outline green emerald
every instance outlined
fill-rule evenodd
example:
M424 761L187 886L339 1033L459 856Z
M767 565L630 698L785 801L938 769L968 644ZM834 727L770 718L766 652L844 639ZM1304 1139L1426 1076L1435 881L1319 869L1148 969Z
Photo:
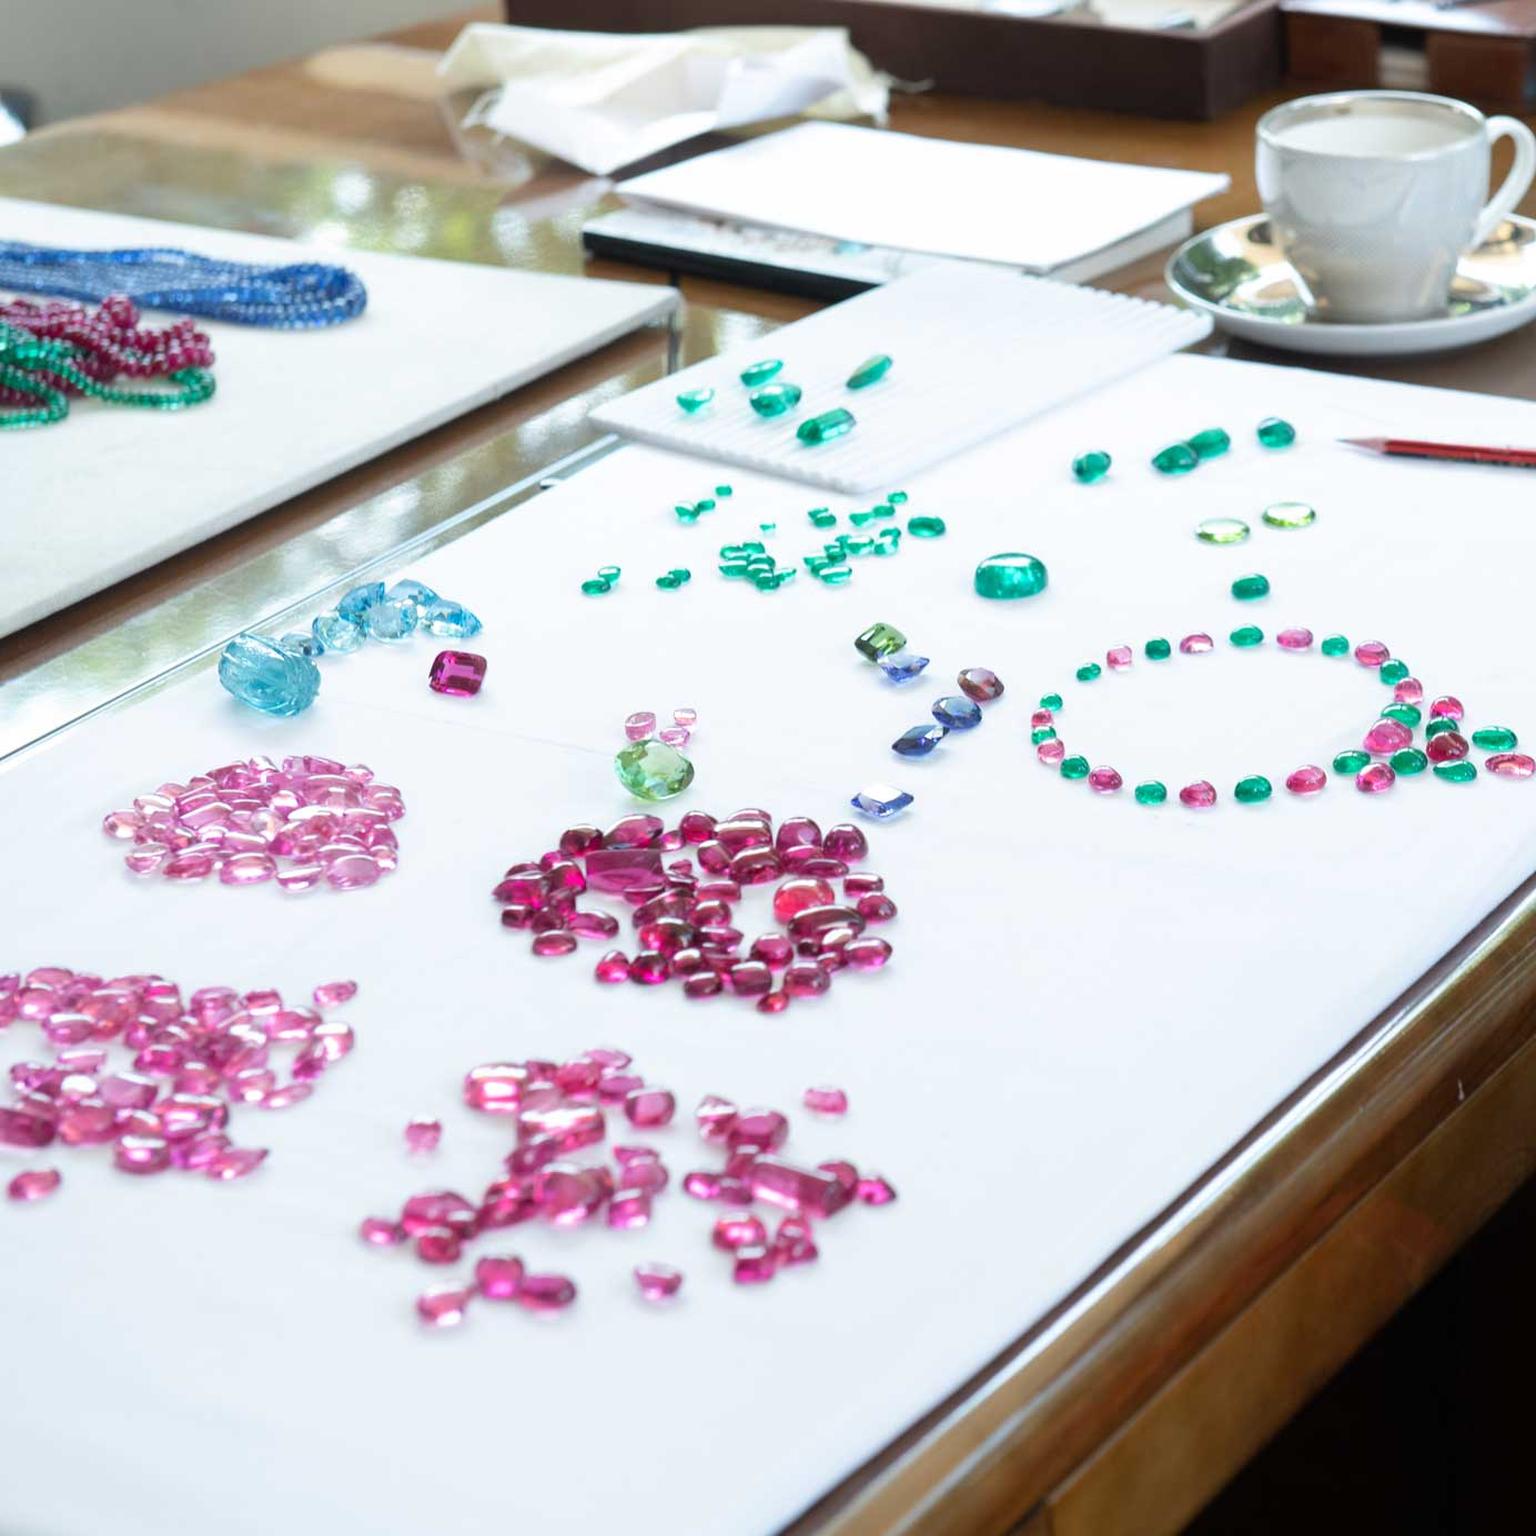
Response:
M597 576L612 583L617 582L622 574L621 568L613 565L598 567Z
M845 565L830 565L817 573L820 580L829 585L840 585L845 584L851 580L853 573L852 569Z
M1061 695L1054 693L1050 693L1040 697L1038 708L1059 711L1063 706L1063 701Z
M818 528L825 528L835 526L838 518L829 509L821 508L809 511L808 516L812 525Z
M803 392L798 385L786 382L770 384L754 390L749 396L749 402L753 410L762 418L775 418L783 415L794 409L800 402Z
M1437 717L1430 720L1425 729L1426 739L1432 739L1438 735L1459 730L1460 722L1444 717Z
M1369 753L1359 749L1350 749L1339 753L1333 758L1332 766L1335 772L1341 774L1355 774L1368 765L1371 760Z
M779 373L784 365L780 359L764 359L749 366L739 374L741 383L750 389L765 384Z
M1009 600L1032 597L1045 589L1048 583L1048 574L1044 563L1034 556L1020 552L1005 552L986 558L976 568L974 574L974 589L978 595L988 599Z
M1471 782L1477 775L1476 765L1468 760L1463 759L1448 762L1436 763L1432 770L1438 778L1455 783Z
M1103 479L1111 467L1112 459L1108 453L1099 450L1095 450L1083 454L1073 460L1071 466L1071 471L1076 480L1084 484L1093 484Z
M658 801L672 798L687 788L694 778L695 770L690 761L674 748L654 738L627 745L615 755L614 764L617 777L634 796L647 801Z
M1230 545L1240 543L1249 538L1251 530L1247 523L1235 517L1214 517L1203 520L1195 526L1196 537L1203 542L1216 545Z
M1090 682L1097 679L1102 674L1102 669L1098 663L1090 662L1078 668L1075 674L1076 679L1081 682Z
M870 515L875 518L889 518L895 515L896 510L894 505L887 503L879 503L870 509Z
M697 514L701 514L709 512L715 509L717 503L712 499L706 498L700 500L694 504L693 511Z
M1471 736L1471 743L1479 749L1494 752L1510 751L1518 746L1517 734L1511 729L1499 725L1475 730Z
M776 531L777 525L773 522L765 522L759 524L759 531L766 533L771 533Z
M717 485L714 489L715 495L722 498L730 498L733 494L733 487L728 484Z
M893 360L889 355L877 354L868 358L855 369L846 380L846 387L852 390L862 389L883 379L892 367Z
M1234 647L1247 648L1259 645L1263 642L1264 636L1263 631L1256 626L1249 625L1240 627L1230 632L1229 641Z
M1406 663L1398 659L1391 659L1382 665L1378 672L1382 684L1393 685L1402 681L1410 675L1410 669Z
M908 493L901 490L898 490L887 493L886 500L894 505L899 505L904 504L909 500Z
M1165 785L1159 781L1146 781L1136 786L1133 792L1136 803L1146 805L1160 805L1166 801L1168 792Z
M1381 717L1395 720L1411 729L1419 725L1422 719L1421 711L1415 706L1399 702L1386 706L1381 712Z
M1151 464L1157 471L1168 475L1181 475L1192 471L1200 462L1197 453L1186 444L1181 442L1168 446L1152 457Z
M1057 739L1057 734L1053 727L1038 727L1031 731L1031 744L1039 746L1043 742Z
M803 443L814 446L836 439L851 431L856 424L856 418L845 408L838 407L802 422L797 431L797 438Z
M580 588L581 592L586 595L598 595L605 594L611 590L611 583L601 578L591 578L582 582Z
M880 658L894 653L904 648L908 642L907 636L896 627L884 622L877 622L857 636L854 643L857 651L871 662L877 662Z
M854 526L861 527L876 519L877 514L872 511L859 511L849 514L849 522Z
M1259 422L1256 431L1257 438L1260 444L1267 448L1284 448L1294 443L1296 436L1295 428L1288 422L1279 417L1268 417Z
M864 536L852 537L845 536L843 540L843 547L846 553L858 555L867 553L874 548L875 541L873 537Z
M1231 439L1227 432L1221 428L1213 427L1198 432L1187 440L1187 446L1195 452L1199 459L1204 460L1224 455L1231 447Z
M689 525L696 523L699 514L690 507L679 507L674 510L680 522Z
M659 588L665 590L676 590L680 585L678 579L670 573L655 578L655 585Z
M729 561L719 564L718 569L721 575L730 578L740 578L748 575L748 565L745 560L738 561Z
M915 537L924 538L942 537L946 531L946 525L943 519L936 516L916 516L909 519L906 530Z
M1346 655L1350 652L1350 644L1347 638L1341 635L1333 635L1323 639L1320 645L1320 651L1325 656L1334 657Z
M1172 648L1170 642L1164 638L1154 638L1147 641L1144 648L1144 653L1149 660L1161 660L1170 658Z
M1428 760L1424 752L1416 748L1402 748L1390 757L1390 766L1398 776L1411 776L1422 772L1428 765Z
M677 580L680 585L686 583L691 580L691 571L686 568L673 568L669 573Z
M1317 513L1311 505L1297 501L1284 501L1271 504L1263 510L1262 519L1266 525L1279 529L1297 529L1310 526L1316 521Z
M1063 759L1059 766L1060 775L1067 779L1076 780L1084 778L1088 775L1090 768L1087 758L1080 756L1071 756Z
M686 414L693 415L703 410L714 399L715 389L706 386L690 389L679 393L676 397L677 404Z
M1273 792L1271 781L1261 775L1251 775L1239 780L1234 788L1234 798L1240 803L1248 804L1261 802L1270 798Z
M1266 597L1271 592L1270 583L1267 577L1261 574L1250 574L1238 578L1233 581L1230 588L1232 597L1242 602Z

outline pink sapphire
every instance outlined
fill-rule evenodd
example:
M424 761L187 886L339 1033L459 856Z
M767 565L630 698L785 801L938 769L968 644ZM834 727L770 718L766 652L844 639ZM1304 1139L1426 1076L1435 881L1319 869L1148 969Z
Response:
M692 726L697 723L698 713L696 708L684 706L673 709L673 722L681 726Z
M1304 651L1312 646L1314 638L1312 630L1303 627L1282 629L1277 636L1277 643L1282 648L1293 651Z
M1131 647L1127 645L1118 645L1108 649L1106 653L1106 662L1111 669L1122 670L1129 668L1133 661L1133 652Z
M258 1149L230 1147L219 1151L208 1160L204 1169L205 1175L216 1180L227 1181L245 1177L260 1167L269 1154L267 1149Z
M814 1261L818 1256L818 1249L814 1241L810 1225L802 1216L791 1214L783 1217L775 1234L774 1245L775 1254L780 1264L786 1266L801 1264Z
M749 1146L765 1149L775 1149L783 1145L789 1134L789 1121L778 1110L750 1108L738 1113L726 1136L729 1145L733 1149Z
M744 1246L761 1245L766 1242L766 1230L761 1220L753 1215L743 1213L724 1216L717 1220L712 1233L712 1242L715 1247L727 1251L734 1251Z
M608 1205L607 1222L610 1227L621 1230L637 1229L648 1224L652 1209L652 1197L649 1191L639 1189L627 1188L616 1193Z
M461 1255L462 1239L457 1231L446 1227L429 1227L415 1235L415 1247L418 1258L424 1263L443 1264L456 1262Z
M695 1110L695 1119L702 1139L713 1141L727 1141L738 1117L738 1111L734 1103L720 1096L711 1094L704 1097Z
M416 1310L423 1323L429 1326L443 1328L458 1326L463 1321L466 1309L473 1293L468 1289L456 1287L442 1287L426 1291L417 1298Z
M531 945L533 954L545 957L555 957L567 955L575 951L578 945L577 936L562 929L537 933Z
M611 950L603 955L596 964L594 974L598 981L611 984L628 981L630 976L630 963L628 958L621 950Z
M1315 765L1303 765L1291 773L1285 781L1286 789L1295 794L1305 796L1320 792L1326 785L1327 775L1324 769Z
M413 1119L407 1123L404 1132L404 1139L409 1150L418 1153L434 1152L440 1144L443 1129L441 1121L436 1119Z
M1485 761L1488 771L1501 776L1515 778L1530 778L1536 771L1536 760L1526 754L1518 752L1505 752L1489 756Z
M576 1288L573 1282L566 1277L557 1275L524 1275L515 1299L521 1305L536 1312L551 1312L563 1309L575 1300Z
M1059 764L1065 754L1065 745L1061 740L1057 739L1036 744L1036 754L1039 761L1047 765Z
M1114 793L1123 787L1123 779L1119 772L1111 767L1102 766L1093 768L1087 776L1088 785L1097 792L1105 794Z
M654 733L657 721L654 712L646 711L637 711L628 716L624 722L624 732L627 739L632 742L644 741Z
M1470 748L1467 739L1457 731L1444 731L1428 739L1424 749L1429 759L1435 763L1454 761L1467 758Z
M434 658L429 671L429 687L434 691L454 697L470 697L480 692L488 663L483 656L463 651L444 650Z
M624 1101L624 1113L632 1124L641 1128L652 1128L671 1123L676 1107L674 1095L666 1090L650 1088L637 1088L628 1093Z
M750 1176L751 1191L755 1198L825 1219L835 1214L848 1203L848 1192L840 1180L827 1171L803 1169L776 1157L766 1156L755 1159Z
M359 1236L371 1246L395 1246L401 1242L404 1234L396 1224L383 1218L371 1217L363 1219L359 1227Z
M474 1272L476 1288L479 1294L489 1299L504 1300L512 1299L518 1292L524 1273L524 1267L521 1261L513 1256L485 1256L477 1261Z
M1182 638L1179 645L1180 652L1184 654L1201 654L1209 652L1213 649L1214 641L1209 634L1202 632L1194 632Z
M1429 715L1433 718L1446 718L1458 721L1464 719L1464 709L1460 700L1454 696L1447 695L1436 698L1429 707Z
M633 1274L641 1295L647 1301L653 1303L665 1302L675 1297L681 1288L684 1277L682 1272L665 1264L649 1263L635 1266Z
M1412 744L1412 731L1394 718L1379 719L1367 732L1363 739L1363 748L1374 755L1387 756Z
M1372 794L1387 791L1395 784L1396 774L1388 763L1372 763L1358 773L1355 782L1359 792Z
M1380 668L1390 657L1390 650L1384 643L1377 641L1366 641L1355 647L1354 654L1357 661L1363 666L1371 668Z
M1213 785L1207 781L1194 781L1181 789L1179 793L1180 802L1188 808L1207 809L1213 807L1217 800L1217 793Z
M840 1116L846 1113L848 1108L848 1099L844 1090L834 1087L812 1087L805 1090L803 1101L808 1109L824 1115Z
M691 737L691 731L686 727L674 725L660 729L657 733L657 739L664 744L677 748L687 747Z
M1417 705L1423 700L1423 685L1417 678L1408 677L1400 680L1394 687L1394 697L1396 701Z
M473 1069L464 1077L463 1098L470 1108L492 1113L516 1113L530 1078L526 1067L512 1063L482 1065Z
M53 1121L40 1115L21 1110L0 1108L0 1145L31 1149L46 1146L54 1140L55 1130Z
M719 1195L721 1179L719 1175L707 1170L694 1170L686 1174L682 1181L682 1189L692 1198L703 1200L715 1200Z
M757 1245L735 1249L735 1262L733 1268L733 1280L739 1284L753 1284L767 1282L773 1278L777 1268L777 1260L773 1250L765 1246Z
M52 1169L25 1170L12 1178L7 1187L7 1196L12 1202L26 1203L39 1201L53 1194L61 1185L63 1176L57 1171Z
M163 1139L149 1136L124 1135L118 1141L114 1150L114 1166L126 1173L145 1175L161 1172L170 1166L170 1153L168 1145Z
M857 1197L862 1203L878 1206L893 1202L896 1198L896 1191L886 1179L877 1176L859 1178L857 1189Z

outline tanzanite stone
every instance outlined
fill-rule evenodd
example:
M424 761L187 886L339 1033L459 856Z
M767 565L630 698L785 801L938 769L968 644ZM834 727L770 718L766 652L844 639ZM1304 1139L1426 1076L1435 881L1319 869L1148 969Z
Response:
M941 724L914 726L906 731L892 743L892 750L903 756L927 756L948 733L948 728Z
M873 784L866 787L851 797L851 803L855 809L872 818L882 820L892 817L912 803L914 796L887 784Z
M480 632L482 624L478 617L465 606L451 600L441 598L424 606L420 615L420 621L427 631L436 636L461 639L472 638Z
M361 625L368 610L385 598L384 584L379 580L362 584L348 591L337 605L337 613L342 617Z
M221 684L240 701L263 712L280 717L296 716L312 703L320 687L320 673L313 661L261 636L246 633L237 636L224 648L217 671Z
M904 648L892 654L880 658L878 664L885 676L894 682L905 682L921 673L929 663L929 659Z
M312 624L312 634L323 652L350 652L359 649L364 642L365 633L360 623L344 618L334 610L316 617Z
M940 697L931 708L935 719L948 729L965 730L973 728L981 723L982 711L976 702L962 695Z
M418 611L415 602L408 598L387 598L367 608L363 621L370 636L378 640L391 641L404 639L414 632L418 623Z
M408 600L419 607L438 601L439 594L428 585L413 578L404 578L396 582L388 588L387 597L393 600Z

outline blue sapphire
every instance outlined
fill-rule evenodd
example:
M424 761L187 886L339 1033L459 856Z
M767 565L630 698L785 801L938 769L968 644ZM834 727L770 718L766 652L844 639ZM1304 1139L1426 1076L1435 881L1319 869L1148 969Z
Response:
M263 712L280 717L296 716L312 703L320 687L320 673L313 661L266 638L252 634L241 634L227 644L220 658L218 673L221 684L240 701Z
M404 639L416 630L418 622L418 611L415 602L408 598L387 598L367 608L363 621L369 635L375 639L392 641Z
M421 615L421 623L433 635L450 638L465 639L472 638L480 632L482 624L478 617L462 604L446 599L440 599L424 606Z
M953 730L967 730L981 724L982 712L978 704L967 697L957 695L942 697L935 702L932 708L933 717L942 725Z
M370 608L385 599L384 583L378 581L361 584L348 591L337 605L337 611L340 616L355 623L362 623L365 615Z
M365 633L360 623L344 618L334 610L315 617L311 627L313 637L320 645L322 652L350 652L359 649L364 642Z
M911 757L927 756L948 735L948 728L942 725L931 724L915 726L906 731L892 743L892 750L901 755Z
M884 783L867 786L852 797L850 802L855 809L872 818L882 820L890 818L912 803L914 796Z
M878 665L887 678L898 683L907 681L921 673L929 663L929 657L917 655L905 647L895 652L879 658Z

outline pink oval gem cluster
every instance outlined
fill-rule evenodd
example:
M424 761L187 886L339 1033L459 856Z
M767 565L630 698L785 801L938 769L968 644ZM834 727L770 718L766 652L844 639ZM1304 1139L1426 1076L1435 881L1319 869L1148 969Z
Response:
M232 987L204 987L184 1000L178 984L151 974L105 978L48 965L26 973L0 976L0 1031L20 1023L35 1023L54 1052L52 1061L21 1061L10 1067L11 1105L0 1107L0 1144L30 1152L56 1145L110 1147L114 1166L127 1174L148 1175L176 1168L224 1181L245 1177L264 1162L268 1150L236 1146L228 1133L233 1106L282 1109L308 1098L321 1074L353 1050L352 1027L323 1011L350 1000L357 988L349 981L316 987L312 1005L288 1005L275 988L241 993ZM58 1189L61 1175L50 1169L23 1171L7 1189L12 1200L35 1201ZM281 1046L294 1049L284 1074L275 1054Z
M623 1050L596 1047L564 1063L543 1059L484 1064L466 1074L462 1096L471 1110L508 1119L516 1139L497 1176L476 1200L451 1190L428 1190L408 1197L395 1218L367 1217L358 1230L363 1241L382 1248L410 1244L421 1263L456 1264L468 1243L531 1220L566 1228L602 1220L613 1230L635 1230L649 1225L654 1203L671 1184L671 1172L655 1147L636 1144L614 1145L611 1161L581 1162L577 1156L607 1140L609 1114L621 1113L632 1131L643 1133L670 1125L677 1110L673 1092L645 1081ZM699 1136L720 1153L720 1167L691 1170L679 1181L686 1195L727 1208L713 1226L712 1244L730 1255L734 1281L754 1285L819 1257L813 1224L835 1216L855 1202L883 1206L896 1198L894 1188L880 1176L865 1176L844 1159L803 1167L781 1155L791 1127L787 1116L773 1108L740 1108L718 1095L703 1098L694 1115ZM575 1282L561 1274L529 1274L519 1256L503 1254L479 1258L471 1279L427 1291L417 1299L417 1314L430 1326L457 1326L473 1299L511 1301L537 1313L563 1309L577 1297ZM682 1287L682 1272L653 1262L634 1269L636 1286L647 1301L668 1300ZM839 1088L808 1089L807 1101L824 1114L846 1111L846 1096ZM777 1223L771 1233L755 1205L773 1208Z
M372 769L309 754L282 758L258 757L209 769L184 783L168 782L134 800L131 808L111 811L102 820L107 836L131 843L124 862L136 874L194 883L216 874L221 884L241 886L274 882L284 890L302 893L324 884L341 892L370 886L398 866L398 843L392 824L406 813L400 790L376 780Z
M679 978L685 996L697 1001L728 993L754 998L760 1012L781 1013L793 999L824 995L839 969L874 970L884 967L892 952L888 941L865 930L898 914L879 875L850 868L868 856L866 835L851 823L832 826L825 833L810 817L791 816L778 824L763 810L747 807L722 820L702 811L690 811L671 829L655 815L627 815L605 831L587 824L569 828L541 859L511 865L494 891L504 927L531 932L533 953L549 957L573 953L581 940L613 940L622 926L612 912L578 907L581 896L600 892L628 903L638 948L633 958L618 948L606 951L594 967L598 982L658 985ZM746 887L775 885L771 910L784 929L760 934L748 947L735 913Z

